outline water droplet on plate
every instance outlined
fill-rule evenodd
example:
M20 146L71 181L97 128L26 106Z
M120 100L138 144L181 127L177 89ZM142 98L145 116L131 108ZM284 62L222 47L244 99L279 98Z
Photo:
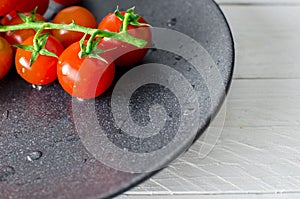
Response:
M149 52L150 51L151 52L155 52L159 49L155 48L150 48Z
M181 56L175 56L175 60L179 61L183 58Z
M168 23L168 27L171 27L176 25L177 21L177 19L175 18L171 18L173 19L169 19L167 25Z
M7 177L15 174L15 169L13 167L9 166L4 166L0 167L0 181L6 181L6 179Z
M81 102L85 101L85 100L81 98L77 98L78 101Z
M26 157L27 160L31 162L32 162L41 158L42 156L42 152L40 151L36 151L29 153Z
M195 112L195 109L193 108L189 108L185 110L184 109L183 115L186 115L184 116L189 115L190 115Z
M38 177L32 181L35 183L40 183L42 180L42 178L40 177Z
M39 90L38 91L42 90L42 86L40 85L38 85L32 84L32 88L35 89Z
M3 117L3 119L8 119L9 117L9 112L10 114L9 110L5 110L7 111L4 111L2 115Z
M69 135L66 139L67 142L75 142L80 140L80 137L76 135Z
M14 139L15 137L16 139L20 137L21 135L22 137L22 132L18 131L14 131L16 132L13 132Z

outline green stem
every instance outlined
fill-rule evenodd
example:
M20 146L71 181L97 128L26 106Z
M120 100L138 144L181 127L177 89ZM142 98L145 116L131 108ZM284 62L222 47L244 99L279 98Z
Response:
M130 18L131 14L126 12L124 16L124 18L122 26L122 31L120 32L127 32L129 23L130 23Z
M40 49L40 47L38 43L38 37L42 31L43 31L45 27L43 25L36 33L34 36L33 40L33 44L34 50L39 51Z
M128 43L132 44L138 47L142 47L141 48L146 46L147 45L147 41L140 39L137 38L132 36L126 32L121 32L117 34L117 37L111 37L114 39L121 40L119 41L124 41Z
M12 31L24 29L39 29L43 27L45 28L43 29L59 29L71 31L81 32L86 33L90 35L94 33L95 31L95 29L85 27L74 24L57 24L49 22L28 22L30 23L25 23L14 25L4 26L0 26L0 32L6 32L10 30ZM110 37L115 35L115 33L104 31L100 30L99 33L102 37Z
M30 23L17 24L19 25L1 26L0 24L0 32L6 32L10 30L12 31L24 29L39 29L43 28L49 30L56 29L60 29L69 31L73 31L85 33L89 35L91 35L103 37L112 38L129 43L133 45L141 48L146 46L147 42L143 40L133 37L134 38L124 36L124 33L117 33L85 27L74 24L75 23L69 24L56 24L48 22L28 22Z
M87 43L87 48L86 52L87 54L91 53L91 52L93 49L93 42L95 38L99 33L99 32L97 29L90 37Z

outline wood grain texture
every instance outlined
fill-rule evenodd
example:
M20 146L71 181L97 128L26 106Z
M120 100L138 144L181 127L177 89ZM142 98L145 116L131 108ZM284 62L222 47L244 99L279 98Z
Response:
M287 5L296 4L300 4L300 0L217 0L215 1L221 5L234 5L239 4L239 5L243 4L244 5Z
M150 195L152 196L140 194L142 195L124 195L120 197L117 198L120 199L135 199L139 198L148 199L246 199L294 199L298 199L300 198L300 194L296 193L281 194L279 193L277 194L250 194L246 195L236 194L230 194L210 195L192 195L194 194L186 195Z
M300 147L299 143L300 137L300 124L299 126L300 107L299 103L300 99L300 80L290 79L292 80L275 79L261 80L257 79L255 80L235 80L227 103L227 114L224 128L221 135L217 138L217 143L207 157L204 158L200 156L200 151L204 144L201 139L184 155L162 172L155 176L150 180L130 191L126 194L161 194L165 195L184 194L202 195L211 194L252 194L289 193L300 192L299 182L300 184Z
M208 137L204 136L192 146L190 150L164 170L149 180L119 197L123 199L150 198L192 198L226 199L245 198L249 199L258 198L266 199L289 198L300 198L300 102L300 6L280 5L286 2L298 4L298 0L283 1L277 0L272 1L264 0L251 1L235 0L219 0L218 2L224 4L230 3L233 4L221 6L232 27L236 43L237 58L236 62L235 77L228 99L223 108L226 112L225 126L222 133ZM202 157L203 147L213 147L212 151L206 156ZM272 5L255 6L239 5L244 2L263 4L267 3Z
M236 65L235 78L300 78L300 39L299 35L300 31L300 6L222 6L222 9L229 21L234 35L236 46Z

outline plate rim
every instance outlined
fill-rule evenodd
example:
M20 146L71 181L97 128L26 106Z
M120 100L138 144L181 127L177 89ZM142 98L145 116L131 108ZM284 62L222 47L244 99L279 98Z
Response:
M236 54L235 43L233 34L232 29L223 11L220 6L215 0L211 0L211 1L216 7L219 11L221 15L224 20L226 27L228 28L231 47L232 49L232 53L230 63L230 69L227 83L225 86L225 93L221 99L220 98L220 102L213 113L211 113L211 120L213 120L223 105L231 87L233 79L233 76L235 68L235 62ZM104 197L104 199L113 198L120 195L144 182L158 173L164 170L168 165L167 166L156 171L151 172L139 177L141 178L128 185L121 188L116 192ZM208 127L210 125L210 121L208 121L197 133L193 141L191 146L196 142L205 131ZM189 146L188 148L183 154L190 148Z

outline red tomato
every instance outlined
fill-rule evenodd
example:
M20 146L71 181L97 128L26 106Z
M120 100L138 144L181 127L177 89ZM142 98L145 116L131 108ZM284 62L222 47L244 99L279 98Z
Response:
M34 7L38 7L37 12L38 13L42 15L45 13L48 8L49 4L49 0L17 0L16 10L23 13L26 12L30 12L36 8Z
M19 48L16 53L15 59L15 63L16 67L18 73L23 79L32 84L39 85L45 85L50 83L54 81L57 77L57 73L56 68L58 59L54 57L45 56L41 54L34 63L30 67L30 61L32 52L23 50ZM64 49L61 43L54 37L50 35L47 41L46 45L46 49L51 52L58 56L62 53ZM24 41L21 45L33 45L33 37L30 37Z
M3 16L8 13L15 9L17 2L17 0L1 0L0 7L0 16Z
M35 30L31 29L25 29L23 30L11 31L7 31L5 34L5 39L11 44L20 44L24 42L28 37L33 36L36 34ZM19 16L16 14L12 13L8 15L7 14L4 21L5 25L14 25L23 23L23 22ZM46 21L46 19L44 17L37 13L35 16L37 21ZM25 13L25 15L29 16L31 14L29 13Z
M95 18L91 12L86 9L82 7L76 6L71 6L60 11L55 17L53 21L54 23L65 24L70 24L74 19L74 22L78 25L79 25L91 28L96 28L97 26L97 22ZM78 41L85 35L82 33L72 31L60 30L53 30L52 32L55 37L59 39L64 46L67 47L73 43Z
M4 25L9 25L10 22L13 18L18 16L17 12L14 10L10 12L4 16L1 20L1 24Z
M148 43L146 47L142 48L138 48L130 44L120 41L112 39L106 38L101 43L111 49L117 46L116 50L113 50L116 65L122 66L126 66L133 65L140 61L147 53L148 49L151 45L152 36L150 28L148 26L144 26L140 27L136 26L128 25L128 33L133 36L140 39L146 40ZM119 32L122 25L122 21L114 14L110 13L99 23L98 29L104 30L112 32ZM141 17L138 22L141 23L148 23ZM126 12L121 12L122 16Z
M77 3L81 2L81 0L54 0L55 2L63 5L73 5Z
M11 66L13 56L13 52L11 47L9 43L2 37L0 37L0 71L0 79L4 77L8 72Z
M113 80L115 71L115 66L110 57L108 53L101 53L100 56L106 59L107 63L99 59L86 57L80 58L77 56L80 51L80 46L78 41L70 46L63 52L59 58L57 71L58 75L58 79L60 84L66 92L73 96L84 99L88 99L97 97L107 90L111 84Z

